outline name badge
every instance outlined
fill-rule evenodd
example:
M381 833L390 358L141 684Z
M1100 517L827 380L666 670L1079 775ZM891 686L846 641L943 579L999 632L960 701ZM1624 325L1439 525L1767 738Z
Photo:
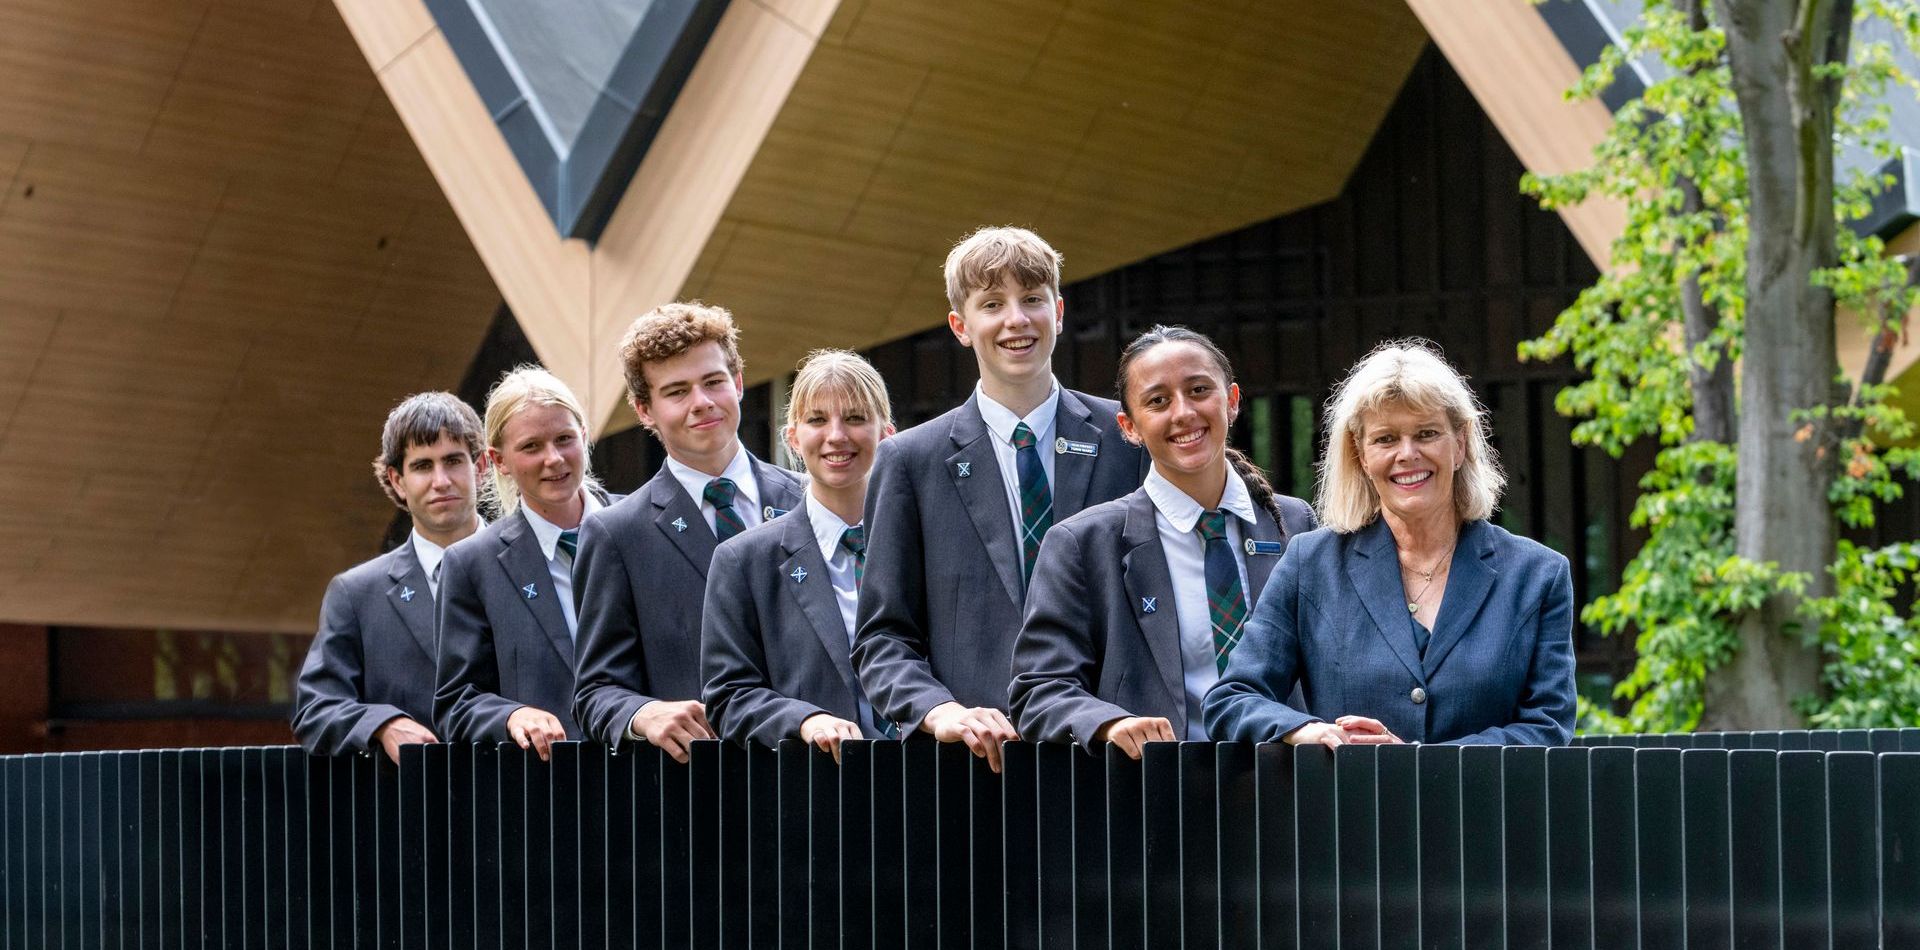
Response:
M1054 447L1056 454L1072 454L1090 457L1098 457L1098 444L1094 443L1074 441L1061 437L1055 440Z
M1285 546L1283 542L1253 540L1249 538L1245 540L1244 547L1245 553L1250 556L1259 555L1284 555Z
M788 509L781 509L769 505L763 508L763 520L772 520L789 512Z

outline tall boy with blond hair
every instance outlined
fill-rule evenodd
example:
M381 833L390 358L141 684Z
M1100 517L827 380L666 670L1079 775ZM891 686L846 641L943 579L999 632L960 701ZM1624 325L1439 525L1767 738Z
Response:
M1122 496L1138 488L1146 468L1142 453L1120 436L1117 402L1061 388L1052 373L1052 353L1066 313L1060 293L1060 254L1026 228L995 227L978 230L952 248L945 265L950 331L974 354L980 378L973 396L953 410L880 443L866 499L868 565L859 602L854 659L863 688L880 717L949 742L962 742L998 772L1001 742L1018 738L1006 714L1012 644L1020 627L1028 577L1046 528L1086 507Z

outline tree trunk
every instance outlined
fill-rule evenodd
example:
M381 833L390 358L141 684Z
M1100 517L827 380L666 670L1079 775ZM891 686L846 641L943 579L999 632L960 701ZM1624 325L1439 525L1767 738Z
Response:
M1838 368L1832 295L1811 282L1813 271L1836 264L1832 133L1839 81L1814 76L1816 65L1845 62L1852 21L1852 0L1715 0L1728 48L1734 90L1745 129L1750 206L1745 341L1741 360L1735 545L1740 556L1809 575L1815 594L1832 590L1827 568L1835 552L1835 521L1828 495L1833 469L1832 434L1826 424L1793 421L1794 411L1830 404ZM1781 593L1740 619L1737 655L1708 678L1703 729L1759 729L1803 726L1790 701L1819 687L1820 657L1802 642L1798 598Z
M1690 363L1690 379L1693 409L1693 440L1732 444L1736 439L1733 391L1733 363L1722 347L1719 353L1719 360L1711 371L1697 362ZM1719 311L1705 300L1696 271L1684 275L1679 289L1684 319L1684 339L1689 355L1708 339L1721 323ZM1709 27L1704 0L1678 0L1674 9L1688 17L1690 29L1700 33ZM1683 195L1682 213L1690 216L1698 213L1705 207L1700 191L1691 178L1681 174L1676 182Z

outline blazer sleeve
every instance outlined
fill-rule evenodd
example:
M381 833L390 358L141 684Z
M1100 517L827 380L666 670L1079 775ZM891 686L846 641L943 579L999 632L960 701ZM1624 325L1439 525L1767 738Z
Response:
M406 715L398 706L362 702L365 668L358 611L344 575L332 579L323 598L320 625L296 681L296 700L291 724L298 743L311 754L332 756L370 749L374 732L390 720Z
M627 731L634 714L644 705L659 698L640 692L646 682L638 607L634 599L630 568L605 516L595 516L583 523L574 567L573 586L578 621L574 717L588 736L618 747L628 742Z
M1093 752L1095 735L1104 724L1133 714L1094 695L1091 685L1098 682L1101 665L1093 633L1104 604L1089 599L1086 573L1090 570L1118 570L1118 563L1088 564L1080 540L1069 525L1051 529L1040 549L1028 591L1024 622L1014 644L1009 702L1019 735L1031 741L1077 742Z
M501 684L493 631L486 613L479 576L483 552L471 545L450 547L442 562L436 626L437 638L436 686L434 695L435 731L445 741L510 741L506 723L512 712L524 705L500 695Z
M1453 740L1458 744L1485 744L1554 746L1567 744L1571 739L1576 712L1572 634L1573 598L1569 565L1564 557L1555 556L1557 563L1529 622L1533 625L1533 650L1528 658L1529 668L1522 691L1514 703L1514 721Z
M1227 669L1205 696L1202 709L1208 736L1219 741L1277 742L1296 729L1321 719L1285 703L1298 682L1301 644L1306 637L1301 614L1303 564L1312 556L1303 545L1289 545L1249 618L1241 643L1232 650Z
M857 610L857 633L852 654L860 686L882 719L905 725L920 723L931 709L955 699L950 690L934 676L928 656L925 550L920 534L920 515L908 468L911 461L893 448L894 442L882 441L878 450L862 517L869 530L865 572Z
M701 646L702 697L708 719L721 738L743 743L751 739L772 748L783 738L797 738L800 724L810 716L829 711L775 691L769 674L758 598L751 593L747 560L753 553L740 544L722 544L716 551L709 571L702 617Z

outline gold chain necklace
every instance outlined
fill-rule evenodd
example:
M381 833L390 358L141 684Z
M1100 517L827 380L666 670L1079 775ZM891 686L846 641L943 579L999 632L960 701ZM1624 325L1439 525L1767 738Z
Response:
M1425 581L1422 587L1407 604L1410 615L1417 614L1420 606L1420 600L1431 586L1441 564L1448 563L1457 543L1457 534L1455 541L1440 558L1436 560L1428 570L1422 571L1417 568L1413 568L1413 572L1423 577Z

